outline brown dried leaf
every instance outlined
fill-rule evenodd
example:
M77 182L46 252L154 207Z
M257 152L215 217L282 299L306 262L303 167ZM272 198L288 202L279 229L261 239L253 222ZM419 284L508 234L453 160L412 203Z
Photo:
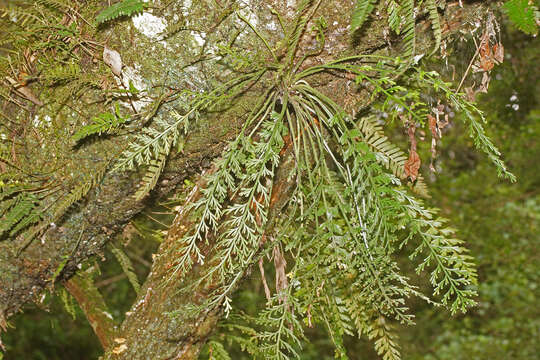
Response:
M489 85L491 77L488 74L488 72L484 72L481 84L478 89L477 92L481 92L486 93L488 92Z
M430 114L427 115L427 116L429 124L429 128L431 132L433 138L437 139L438 138L437 127L437 119L433 116Z
M409 153L409 157L404 166L404 171L406 176L410 178L413 182L418 178L418 173L421 163L420 158L416 151L417 145L415 136L415 132L416 128L414 123L409 126L408 131L408 135L411 143Z
M11 77L7 76L6 79L13 87L16 92L23 97L35 104L35 105L42 106L43 104L36 95L34 95L31 89L27 86L21 84L17 81Z
M274 246L273 253L274 263L276 274L276 291L278 294L288 286L288 282L286 274L286 267L287 263L279 247L280 246ZM280 302L287 299L279 298Z
M410 149L409 153L409 157L404 166L405 175L410 178L413 182L417 179L419 170L421 163L420 158L416 151L412 149Z
M490 71L494 67L494 63L491 58L481 58L480 61L480 67L485 71Z
M466 98L471 102L475 102L476 92L472 86L470 87L466 87L465 90Z
M503 43L498 43L493 46L493 58L496 62L500 64L501 63L504 61L504 48L502 44Z

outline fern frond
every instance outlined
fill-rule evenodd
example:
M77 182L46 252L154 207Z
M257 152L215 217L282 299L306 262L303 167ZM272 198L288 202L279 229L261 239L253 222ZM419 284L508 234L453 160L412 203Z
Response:
M69 315L71 315L72 319L75 320L76 318L76 314L75 303L73 297L69 294L65 288L60 289L60 298L64 307L64 308Z
M371 322L369 331L368 332L368 338L371 340L375 339L375 349L380 356L382 356L383 360L400 360L401 358L398 345L396 341L397 335L392 331L392 327L384 317L385 316L379 316Z
M0 8L0 17L7 17L11 21L15 21L23 27L32 25L38 23L45 24L44 20L33 12L29 11L28 9L24 9L17 7L10 6L5 8Z
M130 117L122 117L119 112L118 104L116 104L114 112L106 112L98 115L92 119L93 123L85 126L78 130L72 137L73 141L77 142L91 135L105 133L109 134L114 132L120 125L124 124L129 121L130 121Z
M300 339L303 334L301 323L296 319L299 312L291 298L291 303L279 302L277 296L272 299L272 305L262 312L256 321L265 330L257 335L260 346L259 350L264 359L271 360L287 360L291 358L299 358L298 349L300 346Z
M476 270L471 256L467 255L468 250L462 246L463 241L455 238L455 230L449 227L445 227L446 219L438 218L435 210L425 209L421 202L410 197L403 192L396 190L403 198L405 208L413 217L409 219L410 232L408 237L404 240L404 243L417 236L421 241L410 257L413 259L421 254L427 254L416 268L417 273L425 271L428 267L432 267L430 281L434 289L434 295L441 295L441 301L443 305L449 305L450 309L453 314L459 311L465 312L467 308L477 304L473 299L477 294L473 287L477 281Z
M79 65L75 63L70 63L66 65L59 65L55 67L47 68L46 67L45 72L43 75L43 79L50 85L56 85L65 83L76 80L80 77L81 73L81 69Z
M95 20L97 24L100 24L117 18L121 16L132 16L142 12L145 7L145 3L141 0L124 0L103 10L96 16Z
M170 150L170 146L167 151L162 152L157 159L151 161L145 174L141 182L141 185L137 191L134 196L137 201L142 200L155 186L162 172L166 162Z
M426 7L428 11L430 21L435 40L435 44L434 48L432 52L433 53L438 50L442 39L442 31L437 6L436 0L426 0Z
M512 22L517 28L525 33L533 35L538 34L538 20L540 20L540 15L538 6L534 5L534 2L527 0L508 0L503 6L504 11Z
M224 347L223 344L214 340L212 340L208 342L209 352L209 359L207 360L231 360L230 356Z
M297 11L295 24L291 32L288 37L287 58L288 65L292 65L296 53L298 48L298 44L302 35L306 28L308 22L312 16L314 12L319 5L322 0L303 0L297 7Z
M402 26L403 32L403 38L404 46L403 53L405 58L411 58L415 55L416 41L416 34L415 29L416 23L415 8L414 10L415 0L403 0L401 6L401 15L405 20Z
M64 10L70 9L71 8L70 1L64 0L34 0L34 3L37 4L51 8L59 11Z
M374 9L375 5L379 0L357 0L352 14L351 21L351 33L355 32L364 24L368 17Z
M88 193L103 177L108 167L108 161L105 165L97 169L97 171L82 182L77 185L58 202L49 215L42 215L42 221L24 233L25 242L24 243L19 250L20 251L30 243L37 235L41 233L52 223L58 222L70 207L78 201L85 197Z
M160 128L144 128L141 133L136 135L135 140L130 144L130 148L123 153L114 170L126 169L130 169L134 168L138 165L147 164L164 152L168 153L170 148L175 145L180 135L180 125L186 132L189 125L189 117L196 112L194 108L191 111L184 115L173 112L176 121L169 123L161 119L156 119L156 125Z
M486 122L483 112L475 106L475 104L466 99L465 94L461 93L455 93L451 88L451 84L447 83L440 79L439 74L435 72L426 72L418 69L417 78L421 83L427 84L433 89L442 93L455 109L462 113L469 128L469 135L473 140L476 148L484 152L495 166L500 177L504 177L513 182L517 179L507 168L501 157L501 153L485 132L481 122Z
M140 284L136 274L135 274L132 262L126 254L119 248L113 247L111 250L115 256L118 262L121 266L129 281L137 294L140 292Z
M387 9L388 13L388 23L391 29L398 35L400 34L402 25L400 12L401 14L401 8L399 4L394 0L389 0Z
M21 226L16 226L20 221L25 225L34 222L37 220L36 216L40 216L35 212L38 202L34 194L23 192L15 197L8 208L4 209L4 213L2 217L2 221L0 225L0 237L3 237L5 233L11 230L11 235L17 233L21 228Z

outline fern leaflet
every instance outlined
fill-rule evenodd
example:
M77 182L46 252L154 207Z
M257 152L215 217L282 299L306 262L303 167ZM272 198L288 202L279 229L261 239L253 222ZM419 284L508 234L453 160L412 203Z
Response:
M111 251L112 251L116 258L118 262L121 266L129 281L137 294L140 292L140 285L137 276L134 271L133 265L131 261L127 255L119 248L113 247Z
M135 15L142 12L145 7L145 3L141 0L122 0L124 1L115 4L105 9L98 14L95 19L96 23L99 24L115 19L121 16L130 16Z

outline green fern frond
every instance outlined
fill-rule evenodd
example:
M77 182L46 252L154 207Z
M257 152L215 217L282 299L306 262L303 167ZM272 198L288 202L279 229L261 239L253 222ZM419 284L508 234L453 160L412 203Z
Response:
M21 27L30 26L34 24L37 23L45 24L44 20L33 12L26 9L22 9L18 7L9 6L11 7L0 8L0 17L7 17L10 21L17 22Z
M65 288L60 289L60 298L64 307L64 308L69 315L71 315L72 319L75 320L76 318L76 314L75 303L73 297L69 294Z
M0 225L0 237L3 237L7 232L11 230L10 236L16 234L22 228L18 224L22 223L24 226L37 221L39 219L39 215L36 211L38 200L34 194L23 192L13 198L11 202L2 202L8 205L7 209L2 209L1 217L2 215L2 221Z
M259 350L264 359L273 360L287 360L291 358L299 358L298 348L300 347L300 340L303 335L301 323L297 320L298 309L295 308L296 303L279 302L277 296L272 299L272 305L263 311L256 321L264 330L257 335L260 346Z
M455 109L463 114L464 119L468 126L470 136L473 140L475 147L485 153L490 160L495 166L500 177L506 178L513 182L517 179L507 168L504 162L501 158L501 153L485 132L482 123L486 122L483 112L473 103L466 99L465 94L461 93L455 93L451 88L451 84L447 83L440 79L439 74L435 72L426 72L422 70L418 70L416 74L417 79L422 83L427 84L437 92L441 92Z
M430 21L435 40L435 45L432 53L439 49L440 44L442 40L442 31L437 6L436 0L426 0L426 7L428 11Z
M401 14L401 8L399 4L394 0L388 0L387 6L388 18L388 23L391 29L398 35L400 34L401 30L401 28L402 24L400 12Z
M126 254L119 248L113 247L111 250L115 256L119 264L121 265L122 269L126 275L133 288L137 294L140 292L140 284L136 274L135 274L132 262Z
M132 169L139 165L149 164L154 159L159 158L161 154L170 152L171 147L175 146L181 134L181 129L185 133L189 127L190 120L198 118L197 108L191 108L185 115L181 115L176 112L171 113L176 120L170 123L160 118L156 118L156 128L152 127L144 128L141 133L137 134L134 141L129 144L130 148L123 153L114 170L128 169Z
M163 151L157 159L151 161L145 174L141 182L141 185L137 191L134 196L137 201L142 200L155 186L162 172L166 162L169 152L170 151Z
M368 332L368 337L371 341L375 339L375 349L380 356L382 356L383 360L401 360L398 343L396 342L397 336L392 330L392 328L387 319L383 316L379 316L371 322L369 331Z
M50 68L46 68L42 76L44 80L50 85L56 85L65 83L73 81L78 79L81 75L81 69L78 64L73 62L66 65L60 65Z
M415 29L416 23L415 10L414 8L415 4L415 0L403 0L401 6L401 15L405 20L402 27L403 31L403 37L404 47L403 51L404 57L408 58L412 58L415 54L416 44L416 34Z
M502 6L505 12L511 21L517 28L525 33L533 35L538 34L538 22L540 18L539 8L532 1L526 0L509 0Z
M34 3L37 4L51 8L59 11L64 10L70 9L71 7L70 1L66 0L34 0Z
M106 112L98 115L92 119L93 123L85 126L78 130L72 137L73 141L77 142L91 135L96 134L100 135L103 133L111 134L118 129L118 127L130 121L130 117L122 117L119 112L118 104L116 104L114 112Z
M322 0L303 0L297 7L297 11L296 20L293 28L291 32L288 37L287 56L287 65L292 66L294 59L294 57L297 51L299 42L301 37L305 30L308 22L312 16L314 12L319 5Z
M217 341L213 340L212 340L208 342L209 354L209 359L207 360L231 360L230 356L224 347L223 344Z
M142 12L145 7L145 3L141 0L124 0L103 10L96 16L95 20L97 24L100 24L117 18L121 16L132 16Z
M97 169L97 171L82 182L77 185L58 202L53 208L49 215L42 215L41 218L43 220L33 227L23 233L25 241L18 250L21 251L39 234L43 232L52 223L58 222L70 207L86 196L91 189L103 178L108 167L108 161L105 165Z
M356 32L364 24L368 17L374 9L376 4L379 0L357 0L352 14L351 21L351 33Z
M477 294L474 288L477 282L476 268L472 262L472 257L467 254L468 250L462 246L463 241L455 238L455 230L449 227L445 227L446 219L438 218L435 210L427 209L423 207L421 202L410 197L403 192L395 191L403 197L405 209L414 217L409 219L410 232L404 243L415 237L419 238L420 242L410 257L414 259L422 254L426 254L416 269L417 273L426 271L428 267L432 267L430 281L434 289L434 295L441 295L441 301L443 305L449 305L450 309L453 314L459 311L464 312L476 303L473 299Z

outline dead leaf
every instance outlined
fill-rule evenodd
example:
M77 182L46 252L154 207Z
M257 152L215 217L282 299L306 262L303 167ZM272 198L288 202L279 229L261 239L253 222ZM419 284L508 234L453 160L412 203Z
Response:
M481 92L486 93L488 92L489 85L491 77L489 76L488 72L484 72L481 84L478 89L477 92Z
M103 52L103 59L104 63L108 65L111 69L111 70L116 76L120 76L122 72L121 70L122 68L122 62L120 54L116 51L108 48L105 45Z
M465 90L466 98L471 102L475 102L476 92L472 86L470 87L466 87Z
M411 149L409 152L409 157L407 161L404 166L405 175L410 178L413 182L417 179L420 166L421 163L420 158L416 151Z
M287 263L279 247L280 246L275 246L273 250L274 265L276 273L275 278L276 276L276 293L279 294L288 286L288 282L286 274L286 267ZM282 294L279 299L280 302L287 300L283 298Z
M494 63L492 59L490 58L480 58L480 67L485 71L490 71L494 67Z
M119 344L121 344L125 343L126 339L124 338L115 338L114 341L115 342Z
M34 95L32 91L28 86L24 86L14 79L8 76L6 76L6 80L11 84L16 92L23 97L30 101L36 105L41 106L44 104L40 101L38 97Z
M493 58L496 62L500 64L501 63L504 61L504 48L502 44L503 43L498 43L493 46Z
M437 139L438 138L437 127L437 119L433 116L430 114L427 115L427 116L429 124L429 128L431 132L433 138Z
M414 123L409 126L408 131L408 135L411 143L409 153L409 157L404 166L404 170L406 177L408 177L414 182L418 177L418 173L421 163L420 158L416 151L417 144L415 136L415 132L416 128Z
M479 49L479 53L481 58L490 58L492 57L492 53L491 48L489 44L489 37L485 35L483 36L482 42Z

